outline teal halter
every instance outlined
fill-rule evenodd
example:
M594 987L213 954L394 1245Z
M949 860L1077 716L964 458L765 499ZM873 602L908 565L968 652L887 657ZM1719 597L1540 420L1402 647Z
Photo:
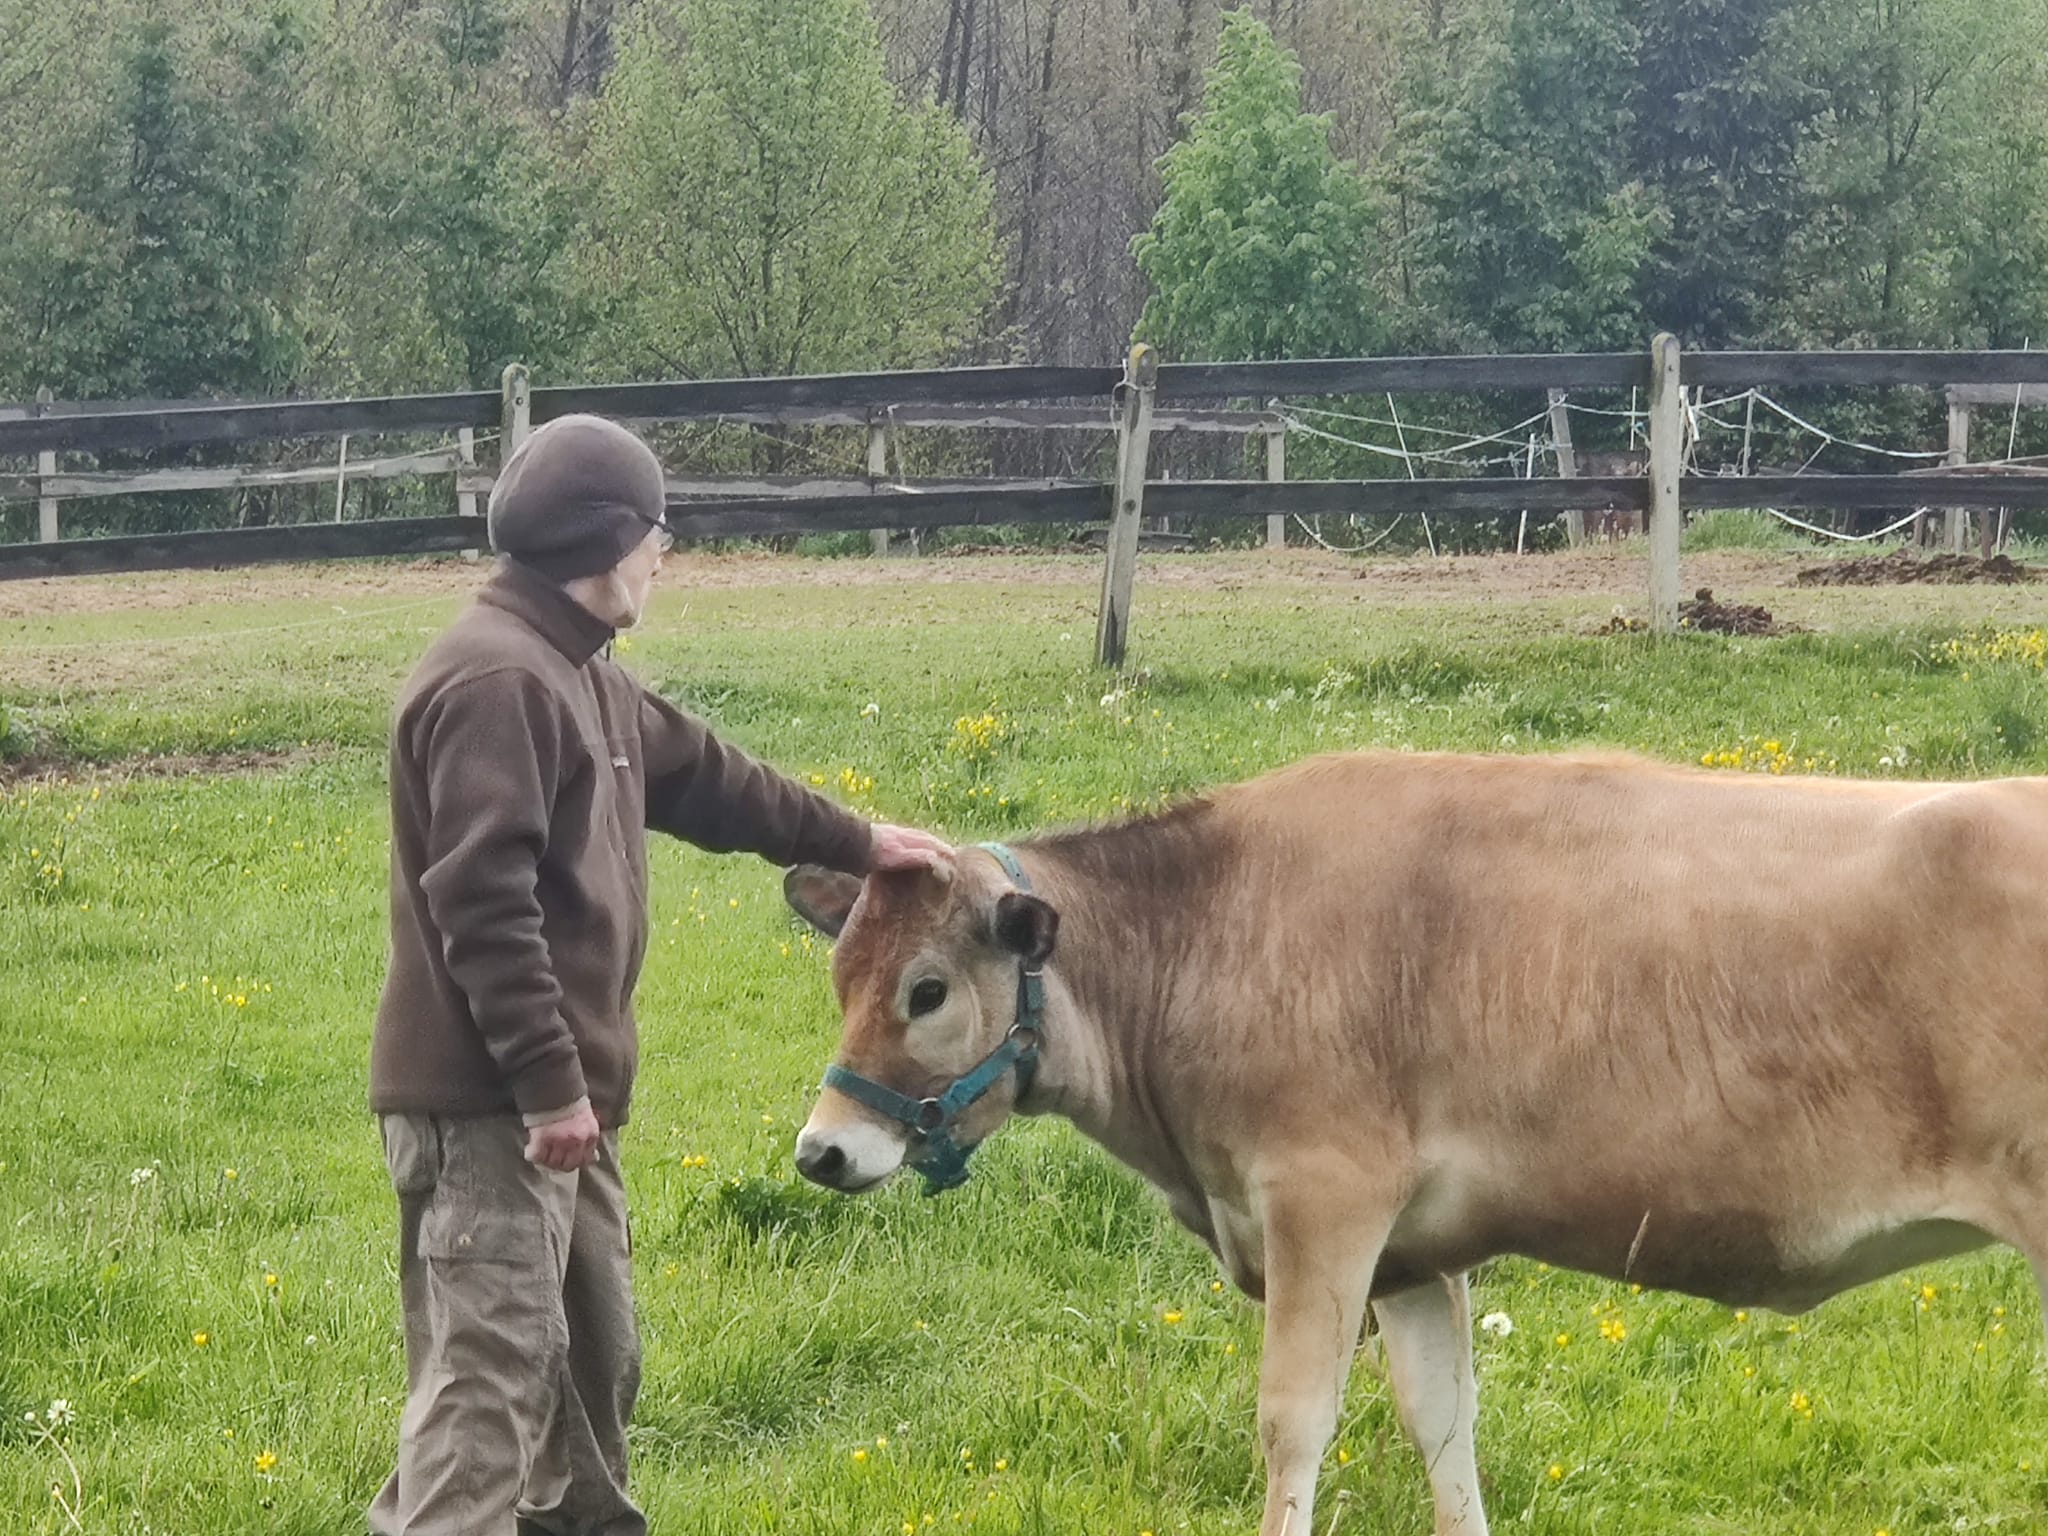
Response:
M1034 1080L1043 1033L1044 991L1042 967L1026 964L1020 966L1015 1021L994 1051L938 1095L916 1100L835 1064L827 1068L823 1084L908 1127L924 1154L913 1164L926 1180L926 1195L931 1197L967 1182L967 1160L975 1145L961 1146L951 1134L960 1116L1014 1068L1017 1075L1016 1098L1021 1099ZM999 843L976 844L996 858L1017 888L1029 894L1030 884L1011 850Z

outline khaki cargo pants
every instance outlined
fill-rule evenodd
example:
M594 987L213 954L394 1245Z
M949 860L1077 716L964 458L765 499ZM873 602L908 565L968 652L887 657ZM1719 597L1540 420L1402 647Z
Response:
M368 1511L375 1536L645 1536L646 1521L627 1496L626 1430L639 1385L640 1353L630 1291L630 1243L615 1131L605 1133L596 1160L574 1173L559 1173L525 1161L526 1132L517 1115L461 1119L394 1114L381 1119L387 1159L401 1209L401 1284L408 1380L396 1469Z

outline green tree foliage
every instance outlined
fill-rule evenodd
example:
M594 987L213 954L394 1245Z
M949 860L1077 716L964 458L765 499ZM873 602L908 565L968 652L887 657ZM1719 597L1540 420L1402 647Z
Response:
M1582 350L1635 345L1642 339L1637 294L1658 242L1672 229L1668 208L1631 163L1633 76L1639 37L1624 0L1481 0L1424 45L1389 162L1390 191L1402 204L1408 233L1402 263L1419 317L1413 326L1442 343L1514 350Z
M597 108L586 159L593 209L578 267L601 318L587 366L603 376L667 373L760 375L925 363L953 356L977 342L1000 281L990 185L959 122L929 101L904 101L888 83L875 27L862 0L648 0L622 38L617 67Z
M1631 172L1670 215L1639 273L1638 304L1644 319L1695 346L1726 347L1769 328L1790 294L1782 252L1803 221L1800 151L1826 95L1805 77L1780 41L1792 0L1648 0L1633 7L1637 30L1628 149Z
M1263 359L1351 354L1373 350L1384 332L1371 268L1376 223L1363 180L1331 150L1329 117L1302 111L1300 65L1247 8L1225 16L1215 64L1207 74L1200 108L1162 163L1165 196L1149 230L1132 243L1137 266L1153 286L1137 330L1181 358Z
M568 363L583 320L570 280L568 251L577 219L559 125L526 103L511 72L513 13L506 0L451 0L444 5L407 10L393 23L369 11L338 19L323 95L321 155L328 195L306 210L304 317L316 341L316 366L327 389L489 387L515 359L544 369Z
M145 16L121 37L98 109L70 113L20 172L25 214L0 240L0 316L19 339L15 377L81 397L188 396L217 391L259 393L289 384L300 360L298 338L279 299L287 284L291 217L306 159L306 136L297 103L305 63L303 37L291 13L281 10L181 32L165 20Z

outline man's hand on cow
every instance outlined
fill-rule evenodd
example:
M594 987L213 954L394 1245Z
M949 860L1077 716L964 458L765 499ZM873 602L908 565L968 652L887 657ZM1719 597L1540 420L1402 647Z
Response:
M871 828L871 866L876 873L928 869L944 871L950 868L954 855L952 846L934 835L918 829L879 823Z
M530 1163L561 1172L575 1171L595 1159L600 1142L602 1128L587 1101L572 1115L529 1128L525 1155Z

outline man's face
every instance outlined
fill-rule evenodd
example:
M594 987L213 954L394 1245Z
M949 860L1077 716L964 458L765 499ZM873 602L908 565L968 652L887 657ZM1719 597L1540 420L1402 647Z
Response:
M628 604L628 611L618 618L618 628L630 628L637 624L645 611L653 583L673 538L665 527L657 526L650 529L646 537L626 556L617 569Z

